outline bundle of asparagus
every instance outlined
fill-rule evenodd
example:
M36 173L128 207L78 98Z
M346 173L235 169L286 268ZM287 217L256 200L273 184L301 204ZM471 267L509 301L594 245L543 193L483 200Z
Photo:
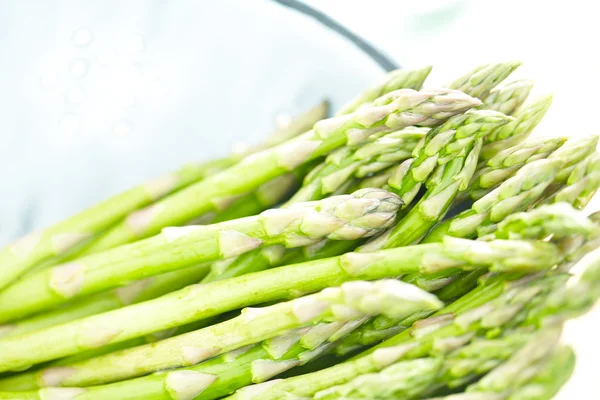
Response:
M327 119L328 103L318 104L259 146L226 158L192 165L116 196L51 227L17 240L0 251L0 399L80 400L121 399L399 399L490 400L551 399L573 371L574 353L559 342L564 322L589 310L600 296L600 215L583 212L600 185L600 154L596 150L598 138L528 138L550 107L551 95L527 101L534 84L524 79L498 86L520 65L516 61L479 66L443 88L421 89L432 67L394 71Z

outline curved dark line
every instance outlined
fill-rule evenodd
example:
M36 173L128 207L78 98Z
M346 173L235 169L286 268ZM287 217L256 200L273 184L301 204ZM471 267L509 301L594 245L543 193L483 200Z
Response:
M356 46L368 55L387 72L399 68L398 64L391 59L365 40L354 33L341 24L322 12L311 7L297 0L273 0L275 2L303 13L313 18L324 25L352 42Z

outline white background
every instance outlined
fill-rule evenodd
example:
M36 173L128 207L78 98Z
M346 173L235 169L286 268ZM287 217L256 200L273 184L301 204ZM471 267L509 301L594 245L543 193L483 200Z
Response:
M600 25L597 2L578 0L573 1L489 0L408 1L378 0L360 1L313 0L308 3L324 11L389 54L402 66L434 65L431 82L447 82L473 66L490 61L512 59L523 60L523 65L513 76L530 78L536 81L536 93L552 92L554 96L553 106L536 131L536 135L564 135L577 136L600 133L598 95L600 91L600 52L598 42L600 38ZM598 306L592 313L568 324L563 339L575 347L578 358L573 378L556 398L560 400L590 400L600 398L597 382L598 361L600 357L600 310ZM595 211L600 209L600 197L596 196L588 210Z

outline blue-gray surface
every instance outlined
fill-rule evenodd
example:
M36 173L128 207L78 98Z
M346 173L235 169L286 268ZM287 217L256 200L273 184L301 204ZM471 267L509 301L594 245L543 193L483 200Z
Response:
M0 180L3 186L0 198L0 245L30 230L48 225L134 184L189 162L227 154L236 142L254 143L273 129L277 113L296 114L328 96L336 107L378 78L382 72L381 67L345 38L308 17L270 1L106 1L101 2L22 0L1 2L0 23Z

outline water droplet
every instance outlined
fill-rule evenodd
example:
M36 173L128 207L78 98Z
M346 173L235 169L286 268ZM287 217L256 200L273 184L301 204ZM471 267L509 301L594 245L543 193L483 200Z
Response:
M47 88L51 88L57 85L58 81L58 76L55 72L51 71L44 72L41 78L41 83L42 87Z
M115 124L114 131L117 136L124 137L128 136L132 133L134 128L132 123L131 123L127 121L120 121Z
M89 29L85 28L80 28L74 33L73 37L73 41L76 47L86 47L92 42L93 38L92 32Z
M80 122L77 116L73 114L68 114L63 117L59 124L59 128L63 134L68 135L66 136L71 136L80 130L81 126Z
M74 105L82 103L85 98L85 92L82 87L76 86L71 86L67 91L66 96L67 102Z
M142 52L145 48L145 42L143 36L138 34L136 34L129 37L128 37L125 43L126 47L126 50L131 53L137 53Z
M70 70L72 75L77 78L82 78L87 74L88 68L88 64L86 60L84 59L76 59L71 63Z
M275 124L278 129L283 129L287 127L291 124L292 120L292 116L288 113L284 112L280 112L275 115Z

